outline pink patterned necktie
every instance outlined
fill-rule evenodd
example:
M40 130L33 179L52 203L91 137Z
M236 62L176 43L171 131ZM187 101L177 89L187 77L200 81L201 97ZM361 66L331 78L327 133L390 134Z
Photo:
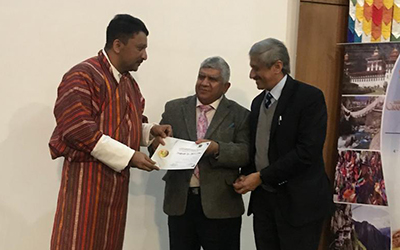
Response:
M208 121L206 115L206 113L213 109L214 108L209 105L200 105L199 108L200 108L200 112L197 123L197 139L203 139L207 131L208 127ZM194 170L194 174L198 180L199 178L199 169L197 164Z

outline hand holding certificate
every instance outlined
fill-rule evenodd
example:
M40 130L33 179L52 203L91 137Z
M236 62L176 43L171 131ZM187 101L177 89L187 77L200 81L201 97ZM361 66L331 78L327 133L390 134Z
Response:
M165 145L159 145L156 150L151 159L156 162L156 164L160 169L169 170L173 170L194 169L194 168L210 144L210 142L204 142L197 145L195 142L168 137L164 139Z

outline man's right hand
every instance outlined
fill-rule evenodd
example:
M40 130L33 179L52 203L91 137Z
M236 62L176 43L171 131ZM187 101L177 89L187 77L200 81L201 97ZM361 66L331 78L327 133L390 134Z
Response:
M135 167L142 170L150 172L151 171L155 170L159 170L160 169L156 166L155 165L156 162L152 161L147 155L141 152L137 151L136 150L130 161L130 165L131 167Z
M156 136L153 141L151 145L153 150L156 151L156 150L159 145L159 144L164 145L165 145L165 143L162 137L160 136Z

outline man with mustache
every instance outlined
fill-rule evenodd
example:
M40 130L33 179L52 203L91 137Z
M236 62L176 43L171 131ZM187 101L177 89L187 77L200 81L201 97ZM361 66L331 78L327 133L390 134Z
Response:
M249 75L256 83L258 89L264 90L252 101L250 119L251 143L250 167L241 169L244 175L239 178L234 185L237 192L241 194L252 191L249 207L249 214L253 214L254 229L256 245L258 250L308 250L317 249L324 219L333 209L332 195L329 181L325 172L322 152L326 134L327 120L327 113L323 93L317 88L297 81L290 77L290 61L287 49L283 43L273 38L268 38L253 45L249 53L251 70Z
M168 171L162 179L166 182L164 204L164 211L168 216L168 224L171 250L197 250L201 247L206 250L222 249L227 250L240 250L240 238L241 216L244 212L244 207L241 195L235 192L232 185L239 173L239 168L248 164L249 129L248 120L249 111L235 102L226 98L225 94L231 85L229 81L230 73L229 65L220 57L210 57L203 61L200 67L195 88L196 95L170 101L165 106L161 124L169 124L173 127L175 137L200 143L206 141L212 142L194 170Z
M150 171L158 169L149 157L139 151L140 145L148 145L152 138L156 136L164 138L172 133L171 126L143 123L144 98L142 96L138 85L129 72L138 70L141 63L147 59L147 37L149 33L144 23L137 18L127 15L116 15L108 25L105 48L99 51L98 55L75 66L65 74L59 87L54 112L57 124L49 143L52 158L65 157L50 249L108 249L113 250L122 249L126 218L130 167Z

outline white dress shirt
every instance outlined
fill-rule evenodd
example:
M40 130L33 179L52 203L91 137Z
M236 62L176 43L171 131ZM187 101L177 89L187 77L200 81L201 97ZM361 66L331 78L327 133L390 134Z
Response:
M265 94L263 103L265 103L266 95L267 97L268 92L270 92L273 98L271 100L270 106L276 101L278 101L281 95L283 89L285 85L287 79L287 75L285 75L279 82L271 91L265 90L266 93Z

